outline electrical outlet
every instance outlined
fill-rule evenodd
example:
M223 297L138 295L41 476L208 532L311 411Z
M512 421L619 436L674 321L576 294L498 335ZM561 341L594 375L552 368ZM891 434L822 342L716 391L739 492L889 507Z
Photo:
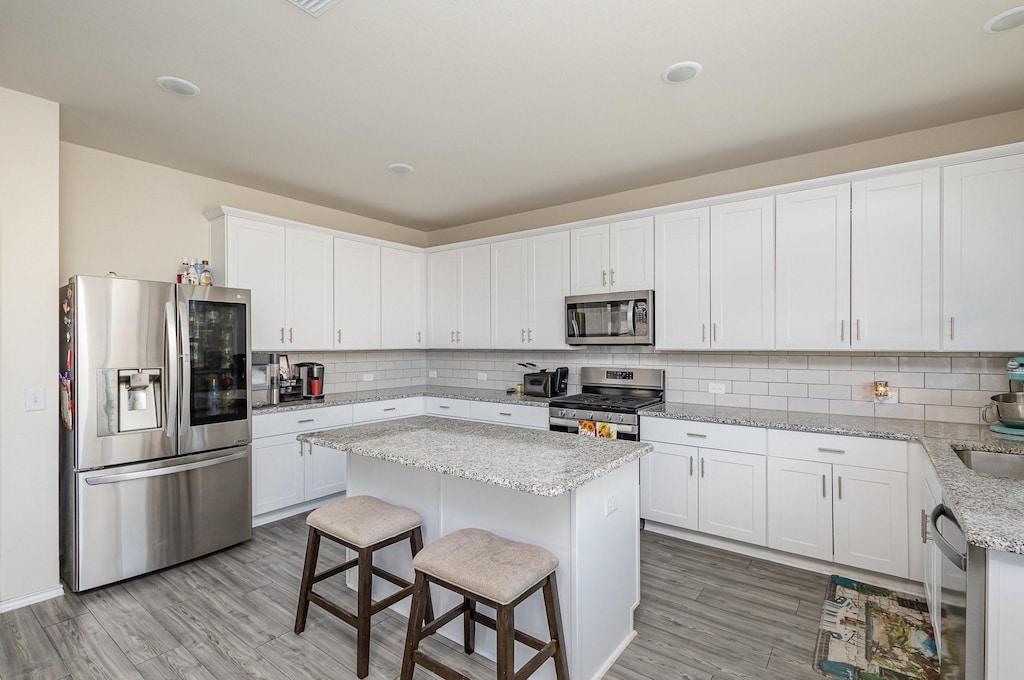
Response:
M434 378L438 377L438 373L436 369L432 369L428 370L428 377L430 378Z
M614 494L605 498L605 516L608 516L618 510L618 499L616 494Z
M709 393L716 394L726 394L726 385L723 383L713 383L709 383L708 388Z
M374 377L374 373L364 373L363 376L363 381L365 382L369 382L373 381Z
M45 390L42 388L34 388L25 390L25 411L38 411L45 410L46 406L45 401Z
M486 381L487 379L487 373L485 372L478 372L477 375L477 380L480 381Z

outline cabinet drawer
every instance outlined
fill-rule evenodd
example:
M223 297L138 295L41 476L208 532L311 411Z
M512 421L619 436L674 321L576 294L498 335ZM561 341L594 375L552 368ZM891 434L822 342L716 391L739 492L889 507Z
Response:
M338 405L276 413L258 414L253 416L252 435L254 439L285 434L330 429L352 424L352 405Z
M713 449L734 451L764 455L766 451L766 430L762 428L647 417L641 419L641 439L645 441L657 441Z
M827 462L859 467L904 472L908 470L907 441L874 439L862 437L834 435L776 430L770 430L768 434L768 452L770 456Z
M472 419L543 429L548 429L548 412L547 408L484 402L471 402L470 409Z
M466 400L434 397L425 397L425 413L432 415L436 415L455 418L463 418L467 419L471 418L471 402Z
M353 422L358 423L404 417L422 414L423 404L422 397L410 397L406 398L360 403L353 405Z

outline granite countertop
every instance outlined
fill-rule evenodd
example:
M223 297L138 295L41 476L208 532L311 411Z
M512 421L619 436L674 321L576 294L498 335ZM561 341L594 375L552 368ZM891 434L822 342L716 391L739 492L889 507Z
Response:
M344 405L409 397L426 396L540 407L547 408L549 404L549 398L509 394L502 390L424 385L328 394L321 401L303 400L284 402L277 405L253 408L253 416L337 405Z
M611 440L510 426L427 416L417 416L299 435L298 439L312 444L544 496L562 495L627 463L636 460L653 449L652 444L622 440Z
M666 403L640 411L642 416L842 435L861 436L921 442L933 463L943 488L943 499L954 511L969 542L981 547L1024 555L1024 492L1024 481L979 474L966 467L956 455L954 449L967 449L1024 455L1024 438L1015 438L990 432L988 426L781 411Z

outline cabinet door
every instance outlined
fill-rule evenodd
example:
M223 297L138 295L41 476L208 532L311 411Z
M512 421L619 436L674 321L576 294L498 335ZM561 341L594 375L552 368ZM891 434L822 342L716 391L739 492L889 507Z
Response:
M527 285L528 295L527 342L530 349L566 349L565 336L565 297L570 294L570 236L568 232L557 232L530 238L528 244L528 274ZM500 309L494 309L491 314L500 313Z
M693 530L698 529L698 479L696 471L697 448L658 442L654 450L641 458L640 465L641 474L640 489L641 506L640 511L641 518Z
M700 531L762 546L766 545L766 465L764 456L726 451L699 449L699 502L698 523Z
M324 350L334 347L333 320L334 316L333 291L334 254L333 239L331 235L309 230L288 228L286 232L286 286L288 323L286 345L287 350Z
M710 211L707 207L655 216L656 283L656 346L660 349L705 349L710 347Z
M850 273L850 184L834 186L791 193L776 196L775 250L776 254L776 349L805 350L849 349Z
M381 347L385 349L420 349L426 346L424 312L425 254L387 247L381 247L381 281L380 298L381 320Z
M491 342L493 347L522 349L527 347L528 309L528 288L527 281L528 239L525 238L491 244L491 299L490 304Z
M245 288L251 290L251 345L253 350L280 350L285 347L286 311L286 297L285 258L286 240L284 227L229 215L226 219L227 243L226 248L226 277L224 283L227 287Z
M906 473L833 465L834 490L834 562L906 578L908 574L907 479Z
M295 438L294 433L252 441L252 490L253 506L252 511L254 516L300 503L305 499L304 485L305 481L304 468L304 457L300 455L301 451L300 444Z
M609 227L609 286L611 291L645 290L654 288L654 217L645 217L612 223Z
M940 349L940 271L939 173L938 168L852 183L852 275L851 288L852 348L859 350L917 350Z
M766 197L711 207L711 347L717 349L772 349L774 345L774 230L773 197Z
M589 227L570 230L571 246L570 287L572 295L604 293L608 291L609 246L609 225L598 225Z
M457 250L449 250L428 254L427 259L428 287L428 306L427 310L428 326L428 343L431 348L455 348L457 323L458 287Z
M305 499L310 500L345 491L347 480L347 453L335 449L304 444L305 450Z
M379 349L381 345L381 306L380 287L381 279L380 256L381 248L377 245L337 238L334 238L334 318L335 322L334 349Z
M459 295L460 303L456 339L458 348L490 348L490 244L484 244L458 249Z
M1019 352L1024 336L1024 316L1002 293L1013 272L1020 271L1020 253L1024 251L1024 154L943 168L943 349Z
M768 547L831 562L833 555L832 466L828 463L769 457L767 461L767 507Z

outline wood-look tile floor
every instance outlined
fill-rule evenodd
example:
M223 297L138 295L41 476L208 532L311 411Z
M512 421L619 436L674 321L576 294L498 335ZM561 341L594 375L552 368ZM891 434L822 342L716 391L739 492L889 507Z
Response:
M224 680L236 678L287 679L355 678L355 638L352 629L312 606L305 633L298 637L292 631L306 537L304 517L295 517L255 529L253 541L210 556L123 583L77 595L72 594L0 615L0 679L75 679ZM614 679L664 678L706 680L822 680L811 668L816 629L827 577L645 532L641 538L642 600L636 612L636 637L606 677ZM374 619L370 677L376 680L394 680L399 675L406 620L387 611ZM493 678L493 665L476 655L464 656L460 647L436 636L425 642L427 651L474 678ZM317 588L353 607L352 592L328 581ZM340 558L337 548L324 542L323 560ZM417 668L417 678L434 676Z

